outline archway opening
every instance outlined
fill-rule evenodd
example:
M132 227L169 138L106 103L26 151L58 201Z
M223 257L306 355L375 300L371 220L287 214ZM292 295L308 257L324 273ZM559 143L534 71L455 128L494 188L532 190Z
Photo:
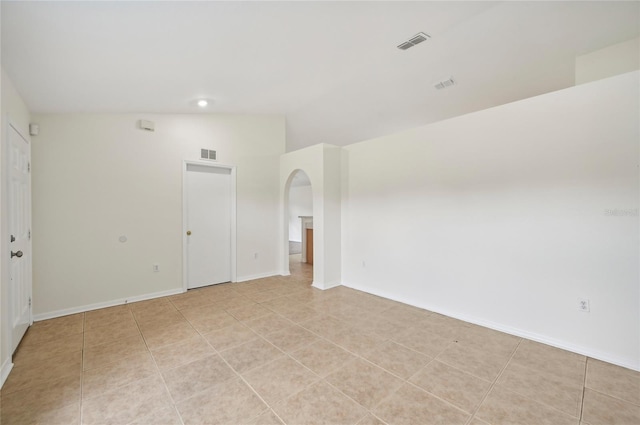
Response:
M287 195L288 202L286 206L288 229L289 272L293 276L310 284L313 280L313 199L311 182L307 174L301 170L295 170L290 177Z

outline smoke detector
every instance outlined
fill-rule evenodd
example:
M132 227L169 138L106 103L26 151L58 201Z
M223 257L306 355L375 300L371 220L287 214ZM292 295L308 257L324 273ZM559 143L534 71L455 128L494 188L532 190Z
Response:
M434 84L434 87L439 90L449 87L455 84L454 80L450 76L450 78L440 81Z
M406 50L420 43L429 39L430 37L429 35L423 32L420 32L408 40L404 42L397 46L397 48L402 50Z

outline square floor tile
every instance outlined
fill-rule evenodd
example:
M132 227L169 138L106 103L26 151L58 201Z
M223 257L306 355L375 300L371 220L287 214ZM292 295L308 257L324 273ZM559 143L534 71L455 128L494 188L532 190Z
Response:
M565 377L553 375L536 369L523 366L519 363L510 363L499 378L498 384L502 387L522 395L528 398L545 404L575 417L580 417L580 411L582 404L583 388L583 384L578 384Z
M354 425L368 413L365 409L325 382L321 381L313 385L276 405L272 408L278 416L283 419L286 424L299 425L331 424L336 425Z
M247 423L247 425L283 425L283 423L272 410L267 410L261 414L256 418Z
M242 323L236 322L236 323L218 330L207 333L202 336L218 351L222 351L243 344L259 337L258 335Z
M435 357L452 344L452 340L438 335L423 329L411 328L391 338L395 342L413 350L421 353L430 357Z
M14 367L18 367L32 365L41 363L42 361L61 354L78 352L82 351L84 342L84 334L78 333L36 343L23 339L16 351L13 357Z
M425 390L455 405L465 411L471 413L476 409L491 387L491 383L435 360L434 360L410 379L411 382Z
M2 389L2 395L43 384L48 381L59 379L66 376L80 376L82 360L82 352L77 352L73 353L63 353L43 360L38 364L16 367L13 368Z
M138 419L127 425L183 425L180 417L175 407L174 406L170 406L154 411L148 415Z
M265 338L280 349L286 352L291 352L310 344L318 339L317 335L297 325L292 325L283 328L283 329L267 334Z
M143 352L120 358L114 362L106 364L102 366L88 370L83 373L83 399L99 396L105 392L154 375L158 375L158 371L152 357L149 352Z
M167 345L174 344L178 342L187 340L198 335L198 334L190 324L185 320L166 327L158 328L147 331L143 331L142 334L149 349L155 349Z
M356 359L326 377L326 381L369 410L373 408L402 385L403 381L380 368L370 363L360 359Z
M167 387L171 395L176 402L186 399L195 395L200 392L226 381L235 378L237 376L227 364L222 359L219 355L215 354L172 369L166 370L162 373Z
M640 373L632 370L589 358L587 362L586 387L590 388L594 390L635 404L640 406Z
M403 379L407 379L427 364L432 359L423 354L407 348L392 341L386 341L375 347L374 350L364 355L366 359L399 377Z
M585 390L582 421L590 425L610 425L615 424L628 425L640 423L640 406L588 389Z
M75 376L68 376L54 380L44 382L40 385L21 390L11 393L2 392L1 424L15 423L30 423L32 418L70 405L79 406L81 393L81 384L80 375Z
M85 329L92 329L97 327L118 325L122 324L126 325L136 321L130 309L125 305L121 305L92 311L85 313Z
M270 314L253 319L243 322L243 324L250 328L255 332L260 335L264 335L275 332L281 329L292 325L292 322L276 313L272 313Z
M149 415L155 411L170 405L171 402L164 383L158 374L149 378L141 380L119 388L106 392L99 396L83 401L82 406L82 421L84 425L97 424L126 424L145 417Z
M583 385L585 377L586 363L586 357L578 354L532 341L523 340L518 347L510 363L518 364L568 380L579 385Z
M202 308L180 311L192 325L197 330L202 333L205 333L220 329L238 322L236 319L223 310L210 309L210 308L206 307Z
M509 354L497 355L473 346L466 346L462 343L453 343L436 357L437 360L476 376L480 378L491 382L495 380L511 358Z
M333 342L350 352L360 356L363 356L375 350L385 339L377 335L361 333L353 330L347 330L336 335L329 339Z
M285 356L243 374L245 380L262 398L267 404L272 405L277 402L302 390L320 379L319 377L289 357Z
M540 403L534 401L512 392L495 385L478 410L475 416L479 419L483 420L493 425L527 424L536 425L578 425L578 419Z
M239 379L234 379L216 385L186 400L177 403L178 410L183 419L185 425L221 424L230 425L240 424L246 422L267 410L267 407L247 385Z
M119 324L106 326L102 326L86 330L84 333L84 346L87 347L95 345L111 343L115 342L121 339L132 337L140 335L140 330L135 322L128 322L125 324Z
M177 367L211 355L216 352L203 337L198 335L183 341L161 347L151 351L151 353L159 369L164 370Z
M354 355L346 351L340 347L334 344L324 340L319 340L290 354L297 360L317 374L323 377L336 370L342 367L351 360L357 359Z
M95 345L86 347L84 351L83 366L84 370L87 370L103 366L109 363L112 363L124 357L136 354L148 352L147 347L141 335L142 334L138 334L131 337L120 339L111 343Z
M230 349L220 352L220 354L231 366L235 370L239 373L243 373L272 361L279 357L284 355L284 353L263 339L254 339L254 340Z
M464 425L470 416L464 412L449 404L409 384L405 384L390 397L383 401L373 412L378 417L388 424L413 425Z
M271 310L268 309L258 304L251 304L243 306L232 308L225 311L240 321L244 321L254 319L258 317L265 316L271 314Z

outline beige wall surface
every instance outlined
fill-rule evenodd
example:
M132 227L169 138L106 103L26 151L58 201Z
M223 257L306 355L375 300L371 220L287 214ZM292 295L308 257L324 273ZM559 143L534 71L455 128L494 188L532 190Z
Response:
M33 233L34 255L34 314L40 318L127 299L180 291L182 287L182 161L198 159L202 148L218 150L218 163L237 166L237 280L278 273L277 251L279 157L285 150L285 125L283 116L104 114L71 114L67 115L38 115L33 118L40 126L40 135L33 138ZM155 121L155 132L138 129L137 124L140 119ZM152 264L159 264L161 272L152 272ZM127 236L127 242L121 244L119 236Z

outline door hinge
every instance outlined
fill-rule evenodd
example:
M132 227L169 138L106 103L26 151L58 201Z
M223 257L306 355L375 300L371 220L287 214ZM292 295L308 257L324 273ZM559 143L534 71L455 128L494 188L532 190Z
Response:
M32 304L32 300L30 296L29 298L29 306L30 308Z
M28 233L28 238L30 241L31 237L31 231L29 228Z
M28 164L27 171L30 172L30 167L31 169L30 165L30 162L28 162Z

